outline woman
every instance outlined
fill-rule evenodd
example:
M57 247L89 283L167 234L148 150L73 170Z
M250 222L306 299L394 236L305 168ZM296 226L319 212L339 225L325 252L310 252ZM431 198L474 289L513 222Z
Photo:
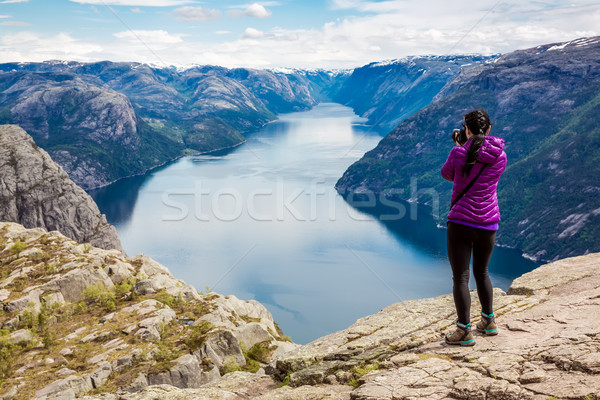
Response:
M507 158L504 150L504 140L498 137L488 136L491 128L489 116L484 110L478 109L464 115L464 124L467 140L464 144L455 146L451 151L441 171L443 178L453 182L452 204L448 217L447 243L448 257L453 271L453 296L458 315L456 332L444 338L447 344L469 346L474 345L474 338L471 332L470 315L471 300L468 286L471 252L473 255L473 272L481 305L481 319L476 326L477 330L486 335L494 335L498 333L494 318L492 285L488 273L488 264L494 247L496 232L500 218L496 189L500 177L506 166Z

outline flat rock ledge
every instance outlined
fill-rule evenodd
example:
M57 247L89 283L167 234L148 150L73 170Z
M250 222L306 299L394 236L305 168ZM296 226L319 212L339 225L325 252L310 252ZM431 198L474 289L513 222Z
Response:
M454 313L451 295L392 304L376 314L362 318L347 329L323 337L280 356L268 366L266 376L236 372L196 389L178 389L171 386L152 386L134 394L119 393L86 399L130 400L146 398L161 399L348 399L356 400L441 399L577 399L588 400L600 398L600 325L597 320L600 310L600 254L591 254L547 264L515 280L506 294L496 288L495 305L500 332L498 336L487 337L477 334L475 347L450 347L443 342L443 335L454 330ZM473 293L473 322L477 322L479 306Z

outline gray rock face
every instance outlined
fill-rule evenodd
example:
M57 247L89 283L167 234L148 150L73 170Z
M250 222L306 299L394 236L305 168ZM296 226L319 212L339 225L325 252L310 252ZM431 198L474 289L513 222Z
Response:
M234 334L244 348L248 350L257 343L274 340L273 336L267 331L263 325L255 322L251 322L235 329Z
M215 365L220 368L229 363L234 363L238 366L243 366L247 364L237 339L230 331L223 330L216 332L210 336L202 346L196 353L200 359L208 359Z
M45 81L34 75L28 75L26 79L6 91L4 95L13 96L19 95L19 99L11 109L11 115L15 123L45 139L58 133L50 131L49 119L58 118L63 120L62 129L68 132L78 128L81 134L87 136L91 141L101 144L108 142L118 143L127 147L139 145L139 138L136 134L136 118L131 104L126 96L115 91L102 88L76 77L63 81L63 85L57 85L52 80Z
M80 243L88 242L94 246L106 249L115 249L123 251L115 228L107 222L105 217L88 194L74 183L59 165L55 163L45 151L36 146L33 140L24 130L14 125L0 125L0 151L3 155L0 159L0 221L18 222L29 228L40 227L49 231L57 230L66 236Z
M203 385L216 380L220 378L218 368L214 367L206 371L201 366L197 358L191 354L187 354L174 361L177 364L168 371L162 373L148 375L148 381L149 385L155 385L166 384L181 388L197 388Z
M19 330L12 332L10 336L10 340L12 344L19 345L26 345L34 342L35 338L31 331L28 329L19 329Z

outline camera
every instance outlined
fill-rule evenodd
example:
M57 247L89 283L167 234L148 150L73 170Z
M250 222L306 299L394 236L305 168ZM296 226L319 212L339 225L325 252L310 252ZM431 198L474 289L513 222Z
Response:
M452 133L452 138L455 143L461 146L464 145L464 144L467 140L466 132L464 128L460 129L454 129Z

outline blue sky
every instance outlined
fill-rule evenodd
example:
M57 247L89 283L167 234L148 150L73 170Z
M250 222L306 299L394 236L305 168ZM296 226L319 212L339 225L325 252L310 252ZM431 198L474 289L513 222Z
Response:
M502 53L546 43L565 41L600 34L600 4L596 1L488 1L456 0L452 2L436 0L320 0L281 0L254 2L233 1L139 0L0 0L0 62L25 61L40 61L55 59L87 61L104 60L146 62L159 65L213 64L226 66L324 68L351 68L372 62L412 55L460 53Z

